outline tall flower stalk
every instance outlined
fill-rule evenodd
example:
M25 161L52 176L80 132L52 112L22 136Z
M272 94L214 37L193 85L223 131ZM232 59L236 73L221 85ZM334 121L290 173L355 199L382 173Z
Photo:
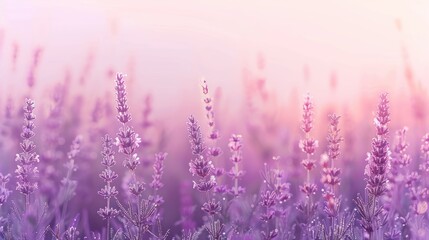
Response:
M339 168L335 167L335 163L340 153L340 144L343 139L339 134L340 130L338 126L340 117L334 114L329 115L329 128L327 140L328 140L328 145L327 162L322 163L322 182L327 187L323 195L325 202L325 211L331 220L337 216L339 208L339 200L335 193L335 189L340 183L340 178L339 176L341 172Z
M201 87L202 87L203 98L204 106L205 113L209 129L208 138L210 144L207 148L206 155L213 160L217 159L222 153L221 148L217 146L217 142L220 137L219 131L216 126L215 120L214 105L213 97L210 94L208 85L206 80L203 80ZM227 186L218 183L214 189L215 193L224 194L228 192ZM225 173L225 169L221 167L215 167L213 173L215 177L222 177Z
M101 155L102 153L102 159L101 163L105 168L99 176L105 183L104 187L97 193L105 199L106 199L106 207L98 209L98 214L107 221L106 230L106 238L107 240L111 239L111 220L116 217L119 213L119 211L111 206L111 199L115 197L118 193L115 186L112 185L112 182L119 176L112 168L116 163L114 158L113 141L109 135L105 135L105 137L101 140L103 141Z
M130 193L138 198L141 197L144 190L144 183L137 180L135 170L140 163L140 159L137 154L136 150L141 142L141 138L139 136L132 128L128 126L128 122L131 121L131 116L129 112L128 113L129 108L127 102L127 95L125 81L124 79L125 75L118 73L116 77L116 88L115 86L116 94L117 110L118 114L117 117L118 121L122 124L117 135L115 144L119 147L119 152L125 154L124 166L128 169L131 174L132 178L131 182L128 185L128 189Z
M233 164L233 165L230 171L229 170L229 174L233 180L233 185L231 189L230 188L230 193L235 197L236 197L242 194L245 190L243 187L239 186L239 179L243 177L245 171L241 170L239 165L242 160L242 136L240 135L233 134L229 141L228 147L229 146L231 153L230 161L231 160Z
M190 173L198 178L194 183L193 187L205 194L205 201L201 209L207 214L210 221L205 227L209 234L211 240L220 240L222 235L223 227L219 220L216 220L216 217L222 210L220 202L216 201L212 193L212 191L216 185L216 179L213 174L214 168L212 161L204 154L206 149L204 145L204 141L201 132L200 127L194 117L190 116L187 123L189 136L193 158L189 164L190 168L189 169Z
M164 203L164 199L163 198L159 193L159 191L164 185L162 181L162 177L164 173L164 162L168 154L166 153L161 152L156 154L155 155L155 161L153 165L153 168L152 181L150 184L151 190L152 188L152 193L149 197L150 201L151 201L158 207L159 207ZM160 220L160 216L159 215L154 217Z
M367 164L365 171L368 180L367 181L366 190L368 194L368 198L364 200L358 197L356 202L358 212L361 217L361 225L365 232L367 238L371 239L376 238L377 232L385 223L385 211L380 203L380 198L387 190L387 176L390 166L390 155L389 144L387 140L387 135L389 131L388 124L390 122L389 101L387 97L387 92L380 95L380 100L374 121L376 129L376 135L372 140L372 149L370 153L368 153Z
M136 174L136 169L140 164L140 159L136 152L137 148L140 146L141 140L138 134L128 125L131 119L127 102L127 96L125 83L124 79L125 75L118 73L116 77L116 98L118 115L117 116L118 121L122 124L117 135L115 143L120 150L117 151L125 155L124 165L128 170L131 175L131 181L127 184L129 194L132 196L126 208L117 198L115 198L121 213L126 222L125 227L124 235L128 238L138 240L144 239L147 234L151 235L152 237L164 239L166 236L162 236L161 230L159 228L159 237L153 233L151 228L154 224L154 220L158 214L158 205L152 201L144 198L143 194L145 189L144 186L144 182L138 180Z
M314 108L311 97L308 93L305 97L303 106L302 123L301 130L305 133L305 138L299 142L299 146L304 153L306 154L306 158L301 162L304 167L306 171L306 180L304 184L300 187L301 191L305 194L306 198L306 202L298 206L298 209L304 213L307 222L311 219L314 213L316 206L313 202L312 196L317 192L317 186L311 181L311 171L315 165L315 160L311 158L315 151L318 146L318 141L311 137L310 132L313 127L313 110Z
M6 202L10 194L10 190L6 187L6 185L9 181L10 180L10 176L9 174L3 175L1 172L0 175L0 207Z
M280 157L276 156L271 159L276 163L276 167L274 168L269 167L267 163L264 163L264 170L262 174L264 181L265 188L262 192L261 197L260 204L263 208L260 218L265 226L261 233L263 240L270 240L279 237L282 239L286 237L287 229L285 228L288 210L285 203L292 197L290 190L290 185L285 180L285 174L283 170L281 170L279 161ZM273 223L274 229L271 230L270 223Z
M37 178L38 169L35 165L39 162L39 155L35 151L36 146L32 139L35 134L34 130L35 126L34 121L36 117L33 112L35 107L34 101L30 99L26 99L24 107L24 122L21 135L22 139L23 139L20 145L22 152L16 155L17 168L15 172L18 180L16 189L22 194L24 195L25 201L25 206L24 210L25 212L30 203L30 196L36 191L38 187Z

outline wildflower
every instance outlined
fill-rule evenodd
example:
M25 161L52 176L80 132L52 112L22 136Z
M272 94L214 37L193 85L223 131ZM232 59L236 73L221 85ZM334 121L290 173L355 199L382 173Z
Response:
M167 153L157 153L159 154L155 154L155 162L153 168L154 171L153 176L153 180L150 185L155 191L156 191L163 187L163 183L161 182L161 178L163 174L164 166L164 161L167 156Z
M202 156L198 156L189 163L190 168L189 169L190 173L194 176L197 175L202 178L209 176L209 175L213 170L213 166L210 160L208 162L206 158Z
M381 196L386 190L386 185L387 179L386 175L390 162L390 155L389 144L386 138L388 131L387 125L390 120L388 109L389 109L388 103L387 94L382 94L380 98L380 105L379 103L377 114L374 121L376 126L377 132L377 137L372 139L372 150L369 156L369 177L367 187L368 192L372 194L376 197Z
M314 107L312 101L312 100L309 94L307 94L304 101L303 107L302 124L301 129L302 129L304 133L309 133L311 130L313 126L313 111Z
M116 197L118 193L114 185L112 187L112 183L119 175L111 169L116 163L114 157L113 144L113 140L109 135L105 135L102 140L103 142L101 154L102 154L102 159L101 163L105 168L99 176L105 182L105 186L97 193L105 199L106 199L106 207L100 208L97 212L102 218L107 220L107 239L110 239L111 225L111 219L116 217L119 213L119 211L111 206L111 199Z
M20 145L22 150L22 152L16 155L16 159L14 160L18 162L17 168L15 172L18 180L16 189L20 192L25 195L25 206L28 206L29 202L29 197L38 187L36 180L36 175L38 171L37 167L33 165L39 162L39 155L36 153L34 151L36 147L34 143L31 139L35 136L34 130L35 126L34 124L35 116L33 112L34 110L34 101L30 99L26 99L24 107L24 124L22 130L21 136L23 140Z
M205 192L212 190L216 185L216 182L214 176L212 176L209 180L205 181L206 180L200 180L197 182L194 181L193 184L194 182L193 188L195 188L200 191Z
M128 108L127 102L127 98L126 87L124 77L127 76L121 73L116 74L116 84L115 88L116 92L116 98L118 115L117 118L122 124L126 124L127 123L131 120L131 116L128 112L129 106Z
M140 146L141 140L139 136L132 128L127 125L131 119L130 113L128 112L129 108L127 104L127 95L125 81L124 79L125 75L120 73L116 74L116 84L115 88L116 92L117 112L118 113L117 118L122 124L115 140L115 145L118 146L118 152L122 153L126 156L123 165L131 172L132 180L129 182L128 187L129 192L137 197L141 195L144 190L144 182L137 180L136 176L135 171L137 167L141 162L136 152L137 148Z
M200 128L200 127L197 122L193 116L190 116L187 123L190 142L191 144L192 154L197 155L202 155L205 149Z
M315 151L318 146L318 141L310 136L310 132L313 126L313 110L314 108L311 97L308 93L304 98L301 130L304 132L305 136L306 137L299 142L299 148L306 154L306 158L301 161L302 164L306 170L307 174L306 181L300 188L301 192L305 194L307 198L306 203L301 204L305 210L306 216L308 221L313 215L308 215L314 211L312 211L313 207L312 195L316 193L317 189L316 185L311 182L311 176L310 172L315 166L315 160L311 159L311 155L315 154Z
M419 169L422 171L429 172L429 133L428 133L424 135L421 141L422 141L420 150L422 154L422 158L423 162L424 163L420 164Z
M205 105L206 117L208 121L208 124L210 128L210 132L208 136L210 140L217 140L219 137L219 132L216 128L215 123L215 119L213 105L213 101L211 97L209 95L209 89L206 80L203 80L201 87L202 87L202 91L204 96L203 101Z
M242 136L233 134L229 141L228 145L230 149L232 155L230 158L231 162L232 160L233 165L230 171L229 170L229 175L233 180L235 185L231 188L230 192L234 195L232 196L237 196L243 192L244 190L245 189L240 186L239 185L238 180L244 175L244 171L240 170L239 168L239 164L242 160L242 144L241 140Z
M203 205L201 209L205 212L210 215L214 215L220 212L221 210L221 204L213 199L212 200L205 203Z
M366 189L369 194L368 199L365 201L359 197L357 198L356 203L359 215L361 216L361 223L362 227L369 236L375 231L381 227L384 211L383 206L380 206L379 199L387 190L387 176L390 166L390 155L389 144L386 138L388 132L388 128L387 124L390 122L390 118L387 94L383 93L380 97L380 102L378 106L378 110L374 122L376 127L377 133L376 137L372 141L372 151L368 154L367 165L365 171L368 177Z
M6 185L9 181L10 180L10 176L9 174L5 175L4 176L1 172L0 175L0 206L4 204L7 200L10 194L10 190L6 187Z

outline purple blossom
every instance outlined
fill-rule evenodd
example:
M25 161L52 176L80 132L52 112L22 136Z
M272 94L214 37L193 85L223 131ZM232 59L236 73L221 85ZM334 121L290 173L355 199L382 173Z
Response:
M240 178L242 178L244 174L244 171L239 169L239 164L242 160L242 136L233 134L229 141L228 147L229 146L231 153L230 161L231 160L233 164L233 165L230 171L229 172L229 176L233 179L234 183L234 184L230 191L232 195L236 197L244 192L244 188L240 186L238 182Z
M422 137L420 150L422 155L421 154L421 158L423 162L419 167L421 171L429 172L429 132Z
M121 73L116 74L116 84L115 88L116 92L116 98L118 115L117 118L122 124L126 124L127 123L131 120L131 116L128 112L129 108L127 104L127 97L125 81L124 77L127 76Z
M211 178L207 180L199 180L198 182L194 181L193 183L193 187L202 192L207 192L213 189L216 185L217 184L214 176L211 176Z
M205 212L210 215L214 215L219 213L221 210L221 204L213 199L209 201L205 203L204 203L201 209Z
M7 200L9 196L11 191L6 187L6 185L9 181L10 180L10 176L9 174L5 175L4 176L1 172L0 175L0 206L2 206Z
M155 191L156 191L163 187L163 183L161 182L161 178L163 174L164 168L164 161L167 156L167 153L157 153L159 154L155 154L155 162L153 166L154 174L153 172L152 178L153 176L153 180L150 185Z
M302 129L305 134L306 132L306 134L310 132L313 126L313 111L314 107L312 101L312 100L309 94L308 93L305 97L305 98L303 106L302 123L301 129Z
M191 145L192 154L199 156L202 156L205 150L204 143L201 132L200 127L197 122L193 116L190 116L187 123L188 127L189 138Z
M390 163L390 155L389 144L386 138L386 134L388 133L388 127L387 125L390 121L389 109L387 96L386 92L380 96L380 102L378 108L377 114L374 121L376 126L377 132L377 136L372 141L372 150L369 156L368 166L369 172L369 177L367 187L368 192L372 194L376 197L381 196L386 190L386 186L387 178L386 174L388 170Z
M39 162L39 155L34 152L36 146L31 139L35 135L34 130L35 126L34 124L35 116L33 112L35 107L34 101L30 99L26 99L26 102L23 109L24 111L24 124L22 130L21 136L23 140L20 145L22 150L22 152L16 155L15 161L18 161L16 172L18 181L16 189L21 193L25 195L25 201L27 207L29 203L29 196L38 188L38 184L36 178L38 170L35 164Z
M308 93L305 97L303 105L302 123L301 130L305 133L305 138L299 142L299 146L306 155L305 159L302 160L302 164L306 170L306 181L300 187L301 192L305 194L306 198L305 202L301 203L300 205L304 210L307 220L311 220L314 206L312 196L317 192L317 187L311 180L311 176L310 171L314 168L316 163L314 159L311 159L311 157L315 152L319 142L310 136L310 132L313 126L313 110L314 108L311 97Z
M335 114L331 114L330 116L329 114L329 119L330 125L327 139L328 141L328 155L331 161L335 161L339 155L340 154L339 150L340 144L343 140L343 139L340 135L339 137L340 130L338 127L340 117Z
M105 199L106 199L107 203L105 207L100 208L97 212L102 218L107 220L107 239L110 239L110 233L111 229L110 222L111 219L116 217L119 213L119 211L111 206L111 198L115 198L118 193L114 185L112 187L112 183L119 175L111 169L116 163L114 158L113 143L113 139L106 134L102 139L102 152L101 150L102 159L101 163L105 168L99 176L105 183L104 187L97 193Z
M209 139L213 140L217 140L219 137L219 132L216 128L215 123L215 119L213 105L213 100L209 95L209 90L206 79L205 81L204 79L202 85L202 90L204 97L203 101L205 105L206 117L208 121L208 124L210 128Z

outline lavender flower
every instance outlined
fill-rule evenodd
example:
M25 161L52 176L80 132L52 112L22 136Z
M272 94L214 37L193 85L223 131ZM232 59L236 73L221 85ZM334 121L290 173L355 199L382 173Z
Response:
M115 144L120 149L117 151L122 153L126 156L124 162L124 166L128 168L131 173L132 177L132 181L129 183L128 188L130 193L137 197L142 195L144 190L145 190L143 182L137 180L135 172L136 167L140 164L140 159L135 152L141 142L141 139L135 131L130 127L126 124L131 120L131 116L128 112L127 97L124 75L119 72L116 77L116 88L115 86L116 94L117 110L118 114L117 116L118 120L122 123L122 127L120 128L116 138Z
M210 215L214 215L220 212L221 210L221 206L219 202L213 199L209 201L204 203L201 209L205 212Z
M131 120L131 116L128 112L129 106L128 108L127 102L127 98L126 87L124 77L127 76L121 73L116 74L116 88L115 86L116 94L116 98L118 115L117 118L122 124L126 124L127 123Z
M209 94L209 89L206 80L203 80L202 86L203 100L205 107L206 117L208 122L209 130L208 137L211 141L211 145L207 149L207 156L213 159L217 158L222 154L222 150L216 145L217 141L220 137L218 128L216 130L215 119L213 102L213 98ZM219 184L214 188L214 192L218 194L223 194L227 192L227 185ZM213 173L216 177L220 177L224 175L225 169L221 167L217 167L219 168L215 168Z
M234 186L230 189L230 193L234 196L236 197L243 193L244 192L244 188L240 186L238 182L240 178L244 175L244 171L240 170L239 168L239 164L242 160L242 144L241 140L242 136L233 134L229 141L228 145L232 154L230 158L233 164L233 166L229 172L229 174L233 180L234 182Z
M305 98L303 106L302 123L301 129L305 134L305 138L299 142L299 146L306 155L306 159L302 160L302 164L307 172L307 177L306 181L304 185L300 186L301 191L307 196L307 202L300 206L298 206L298 209L303 210L308 219L312 217L313 210L315 207L312 201L312 196L317 192L317 186L311 182L311 176L310 171L314 168L315 164L315 160L311 159L311 156L314 154L315 150L318 146L318 141L310 137L310 132L313 126L313 110L314 108L311 97L308 93Z
M188 129L192 152L195 158L190 161L189 166L190 166L189 170L192 175L200 178L199 182L194 182L194 186L201 191L208 191L212 189L216 184L215 180L214 175L210 175L213 173L214 169L212 162L207 159L204 155L204 151L205 149L200 128L197 123L193 116L188 117Z
M210 129L209 139L216 140L219 138L219 131L216 129L215 124L215 119L213 105L213 101L211 97L209 95L209 89L206 80L203 80L202 87L204 98L203 100L205 105L206 117L207 118Z
M422 155L421 156L422 161L423 159L423 163L421 165L420 163L419 169L422 171L429 172L429 132L422 137L421 143L422 141L420 150Z
M77 182L76 180L72 180L72 175L76 170L77 172L77 166L75 162L76 157L79 152L81 151L82 137L83 136L78 135L73 141L71 145L70 150L67 155L68 159L68 160L64 165L67 171L66 176L61 180L62 186L60 190L60 194L59 195L64 197L64 201L68 201L75 193L76 185L77 187Z
M339 200L335 194L335 187L340 184L340 177L339 179L340 172L339 168L334 167L334 163L337 159L339 155L339 151L340 143L343 140L341 136L339 136L340 129L338 127L339 119L340 117L334 114L329 115L330 125L328 133L328 151L326 161L323 161L324 157L322 155L322 181L328 188L323 195L325 202L325 211L329 217L333 218L337 215L339 208Z
M115 143L118 147L118 152L125 154L124 166L127 168L131 178L127 184L128 192L135 197L128 202L128 207L126 207L115 197L116 202L124 219L129 226L124 234L126 238L141 240L148 234L155 236L151 229L157 219L159 220L158 204L163 200L159 197L149 196L147 200L142 197L145 189L144 182L137 179L136 170L137 166L141 163L136 151L140 145L141 139L137 133L128 125L131 119L131 116L128 111L126 87L123 74L117 74L116 79L116 93L117 111L118 113L117 118L122 125L116 138ZM155 177L159 178L162 171L162 166L159 162L155 167L157 172ZM162 187L155 181L152 186L156 189ZM115 190L110 197L114 197L117 193ZM159 161L166 156L159 155ZM163 240L165 236L164 237L157 236Z
M115 187L116 186L112 186L112 182L118 177L118 174L111 169L116 163L115 158L114 160L113 142L112 138L109 137L109 135L105 135L105 137L101 140L103 141L101 155L102 153L102 159L101 163L105 168L99 176L104 181L106 185L98 192L99 195L106 199L107 203L105 207L98 210L98 213L102 218L107 220L107 229L106 227L107 235L107 239L110 239L110 232L111 227L110 225L111 219L116 217L120 212L111 206L111 198L114 198L118 193Z
M162 197L158 195L158 193L159 189L163 187L164 185L161 180L162 176L164 172L164 161L167 157L167 153L159 153L155 154L155 162L153 166L153 172L154 170L152 177L153 179L150 185L154 192L154 195L152 196L151 197L157 206L161 205L164 201Z
M369 193L375 196L376 198L384 194L386 190L387 175L386 174L388 170L390 163L390 155L389 144L386 138L388 131L388 127L387 125L390 121L389 108L388 103L387 94L382 94L380 98L380 102L375 120L374 121L377 131L377 136L372 141L372 150L369 155L369 177L367 185L367 189Z
M287 211L285 204L292 196L290 192L289 184L284 181L284 171L280 169L279 161L280 157L277 156L272 158L277 165L275 169L271 169L265 162L264 166L264 170L262 174L266 188L262 193L260 199L260 204L263 208L260 218L267 227L264 231L261 231L262 239L272 239L276 237L280 234L286 234L287 231L281 222L286 217ZM270 230L270 221L274 219L275 221L275 229Z
M0 206L2 206L7 200L10 194L10 190L6 187L6 185L9 181L10 180L10 176L9 174L3 175L1 172L0 174Z
M39 162L39 155L34 152L36 146L31 139L35 136L34 130L35 126L34 124L35 116L33 112L34 108L34 101L30 99L26 99L26 102L23 109L24 111L24 124L22 130L21 136L23 140L20 145L22 152L16 155L15 161L18 161L16 172L18 181L16 189L25 196L25 206L28 207L30 200L30 196L38 187L36 174L38 173L38 168L34 165Z
M189 116L187 124L188 125L189 141L190 139L192 153L193 155L202 156L204 151L205 151L204 143L201 132L200 127L197 122L193 116Z
M395 207L394 204L400 202L400 198L396 196L398 192L405 182L406 185L407 174L409 175L407 167L410 163L411 159L410 155L406 153L409 144L406 140L406 134L409 128L405 127L396 132L396 136L397 142L393 150L391 162L391 168L387 175L388 181L386 185L387 192L383 198L384 204L384 208L392 214Z
M372 141L372 149L371 153L368 153L368 163L365 170L365 173L368 177L366 188L369 195L365 201L359 197L358 197L356 201L358 213L361 217L361 225L371 240L373 234L381 228L385 223L385 211L381 205L380 207L379 199L387 190L386 186L387 182L387 178L390 162L390 155L389 144L386 138L388 131L388 123L390 122L390 118L387 94L383 93L380 97L380 101L374 122L376 127L377 133L376 137Z
M198 177L197 181L193 181L193 188L195 188L201 192L205 192L209 198L210 196L210 192L214 189L217 184L215 175L212 174L215 172L212 162L208 158L209 156L204 156L205 148L199 125L192 115L190 116L187 121L189 137L192 153L194 157L189 164L190 168L189 170L192 175ZM205 202L201 209L206 213L207 213L210 219L210 223L205 227L208 232L211 239L216 240L221 238L221 233L224 227L220 222L215 220L215 216L222 210L220 203L213 199Z

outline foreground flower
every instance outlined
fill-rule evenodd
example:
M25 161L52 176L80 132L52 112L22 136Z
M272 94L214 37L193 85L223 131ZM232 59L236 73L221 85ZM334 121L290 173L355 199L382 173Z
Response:
M16 189L25 196L25 206L28 207L30 200L30 195L38 188L37 179L38 168L34 165L39 162L39 156L35 151L36 146L31 139L35 136L34 130L35 126L34 124L35 116L33 112L35 105L34 101L27 98L23 109L24 111L24 124L22 130L21 136L23 140L20 145L22 152L16 155L15 161L18 161L16 172L18 181Z

